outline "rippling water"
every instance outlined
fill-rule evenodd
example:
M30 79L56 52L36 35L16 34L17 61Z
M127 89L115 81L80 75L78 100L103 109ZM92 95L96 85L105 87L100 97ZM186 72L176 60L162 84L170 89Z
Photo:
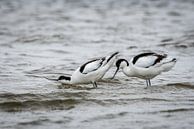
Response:
M186 128L190 129L194 127L194 71L193 67L194 53L194 0L188 0L115 0L35 0L31 1L21 0L0 0L0 109L0 129L24 129L28 128L33 129L50 129L79 128L98 129L102 128L111 129L148 129L152 128L169 129L181 129ZM128 59L140 52L149 50L164 52L179 59L176 65L170 72L163 74L152 80L153 87L144 90L145 81L135 78L129 78L125 76L120 72L114 81L109 79L116 67L114 67L106 74L105 79L100 82L97 89L91 89L92 85L69 86L63 85L45 79L42 77L57 77L63 74L71 74L78 66L92 58L103 56L115 51L120 51L122 56Z

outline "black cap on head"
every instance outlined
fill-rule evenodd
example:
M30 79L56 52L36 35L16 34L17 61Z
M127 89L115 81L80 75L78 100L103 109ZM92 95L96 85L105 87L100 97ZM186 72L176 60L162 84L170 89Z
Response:
M178 60L175 58L173 58L172 61L176 62Z
M70 81L71 79L71 77L64 76L60 76L58 79L58 81L61 80L66 80Z
M124 62L122 61L126 62L127 66L129 66L129 64L127 60L123 59L118 59L116 62L116 66L117 68L112 78L113 80L114 78L119 70L119 69L121 62Z
M118 59L116 62L116 66L118 69L122 61L123 63L123 61L126 62L127 66L129 65L128 61L125 59Z

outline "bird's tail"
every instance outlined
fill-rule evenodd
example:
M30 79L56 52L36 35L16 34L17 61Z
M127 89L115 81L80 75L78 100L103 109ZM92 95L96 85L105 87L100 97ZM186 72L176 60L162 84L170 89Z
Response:
M174 57L173 59L167 62L162 63L161 66L161 71L163 72L167 72L172 69L177 61L176 57L175 59Z

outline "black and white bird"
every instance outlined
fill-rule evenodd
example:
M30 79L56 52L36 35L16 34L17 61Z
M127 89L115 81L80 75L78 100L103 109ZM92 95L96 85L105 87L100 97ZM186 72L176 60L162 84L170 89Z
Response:
M94 87L98 87L97 86L96 82L103 77L108 70L112 67L117 58L117 56L119 53L120 52L116 52L112 54L112 55L98 59L95 59L87 62L80 67L75 70L71 76L61 76L57 79L55 80L61 82L63 84L83 84L92 83Z
M146 81L147 87L152 85L151 84L150 79L154 78L155 77L163 72L166 72L172 69L172 68L175 64L177 60L176 58L170 59L167 58L167 54L159 54L152 52L148 52L146 53L142 53L135 56L128 62L126 59L119 59L116 61L116 65L117 69L113 77L114 78L116 74L119 70L121 68L123 72L126 76L132 77L136 77L147 80Z

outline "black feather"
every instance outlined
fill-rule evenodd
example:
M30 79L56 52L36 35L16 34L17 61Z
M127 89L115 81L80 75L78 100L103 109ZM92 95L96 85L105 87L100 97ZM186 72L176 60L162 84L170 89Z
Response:
M80 72L83 73L85 66L88 64L98 60L99 59L94 59L96 60L92 60L88 62L87 62L80 67Z
M157 56L157 58L154 63L153 65L152 63L152 66L158 63L162 60L168 56L166 54L164 55L155 54L154 56Z
M114 53L108 58L107 63L116 55L120 52L116 52Z
M94 71L97 70L100 66L101 68L101 64L102 66L104 59L105 61L105 57L104 57L100 59L96 59L88 62L84 64L80 67L80 72L84 74L88 74L87 73L83 73L84 70L87 64L94 62L98 60L101 60L101 62L100 62L98 67L92 71Z
M66 80L70 81L71 79L71 77L65 76L61 76L57 79L60 80Z
M123 61L127 63L127 66L129 66L129 64L127 60L123 59L119 59L118 61L117 59L116 66L118 69L121 63L122 61L123 63Z
M132 63L135 64L139 58L148 56L156 54L151 52L149 53L142 53L138 55L136 55L133 59Z
M167 57L167 55L166 54L162 55L156 53L150 52L148 53L142 53L134 57L132 63L135 64L138 60L139 59L142 57L151 56L156 56L157 58L152 65L151 65L145 68L150 68L148 67L153 66L158 63L163 59Z

